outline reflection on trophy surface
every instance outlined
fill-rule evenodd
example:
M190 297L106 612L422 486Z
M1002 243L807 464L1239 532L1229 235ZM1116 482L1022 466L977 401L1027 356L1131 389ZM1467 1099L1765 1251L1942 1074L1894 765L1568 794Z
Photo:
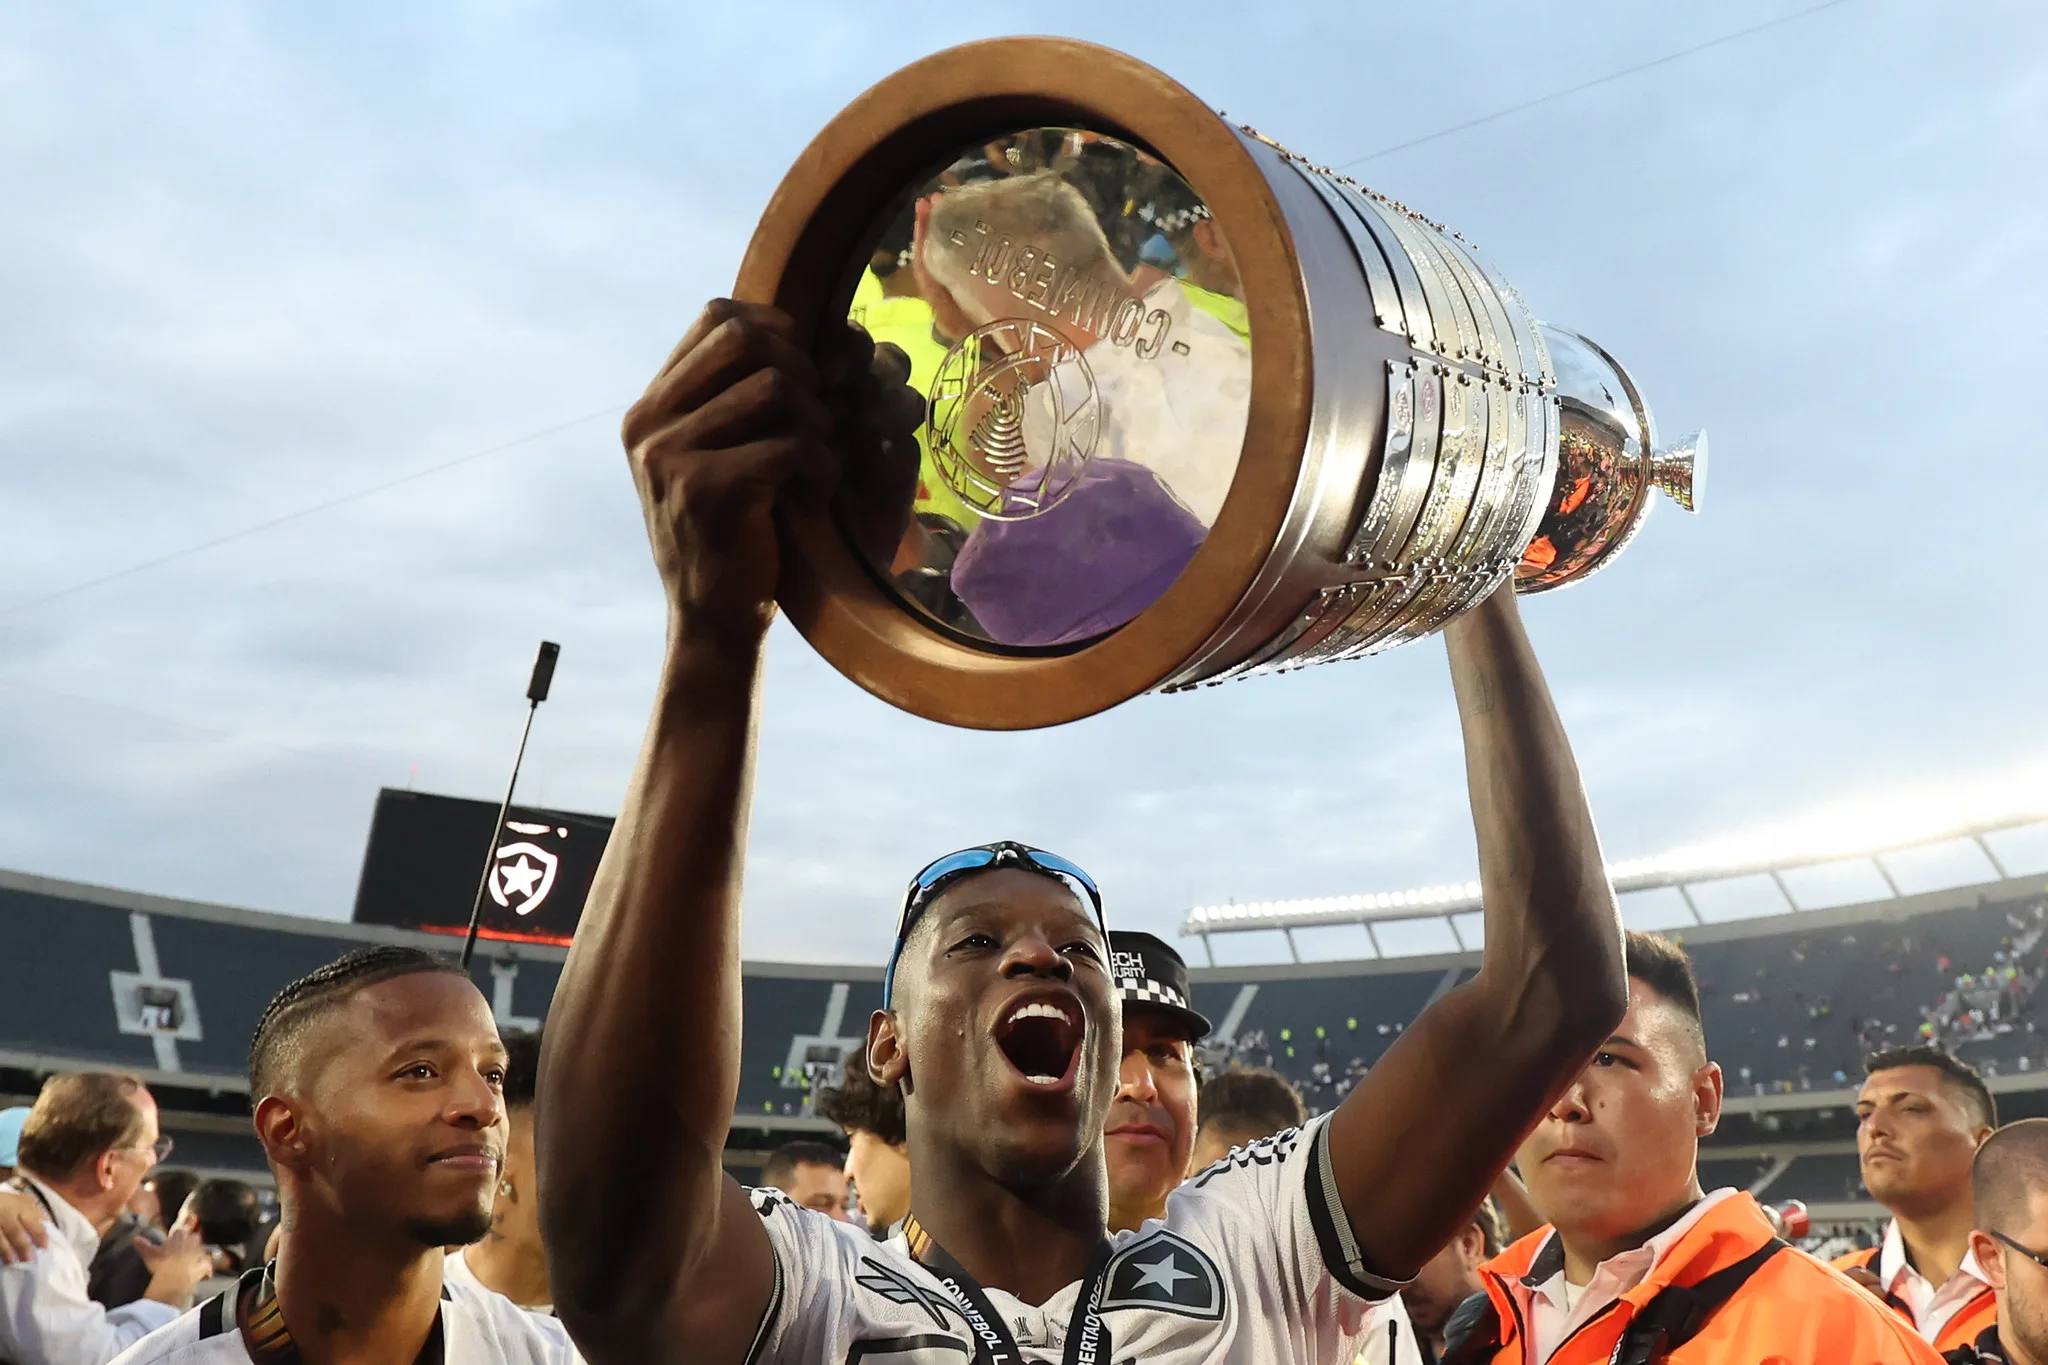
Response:
M1693 511L1705 469L1704 436L1659 448L1652 413L1627 371L1593 342L1535 320L1519 294L1457 234L1217 116L1162 75L1123 55L1062 39L1004 39L940 53L881 83L823 132L762 221L740 283L818 326L839 311L905 352L926 407L914 494L875 534L801 523L786 606L797 625L848 675L894 703L952 723L1004 727L1069 720L1135 695L1377 653L1431 633L1509 580L1533 592L1576 582L1611 562L1642 524L1656 488Z
M1061 645L1111 632L1154 603L1186 566L1224 505L1243 438L1251 381L1250 348L1237 281L1222 238L1185 182L1160 162L1126 143L1073 130L1035 129L973 149L891 208L899 239L910 224L908 260L889 269L915 282L895 295L925 304L925 311L870 328L878 340L949 346L928 380L922 490L903 547L884 571L907 599L950 628L1010 647ZM1127 196L1105 204L1104 187L1117 197L1141 187L1149 197L1126 213Z

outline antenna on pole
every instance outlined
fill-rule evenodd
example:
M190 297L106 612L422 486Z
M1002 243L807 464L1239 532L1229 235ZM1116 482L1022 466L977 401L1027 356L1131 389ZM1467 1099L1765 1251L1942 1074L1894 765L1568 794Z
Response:
M554 642L542 641L527 690L529 707L505 796L494 821L460 959L462 967L466 972L472 959L478 935L483 907L496 861L498 844L512 799L538 705L547 699L561 646Z

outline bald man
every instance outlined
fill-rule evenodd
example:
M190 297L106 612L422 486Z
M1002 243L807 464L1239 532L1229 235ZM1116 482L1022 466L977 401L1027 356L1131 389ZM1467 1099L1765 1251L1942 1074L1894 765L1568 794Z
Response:
M1953 1365L2048 1365L2048 1119L2026 1119L1999 1128L1980 1147L1973 1162L1972 1187L1978 1224L1971 1236L1971 1251L1995 1293L1998 1321L1969 1344L1945 1355Z

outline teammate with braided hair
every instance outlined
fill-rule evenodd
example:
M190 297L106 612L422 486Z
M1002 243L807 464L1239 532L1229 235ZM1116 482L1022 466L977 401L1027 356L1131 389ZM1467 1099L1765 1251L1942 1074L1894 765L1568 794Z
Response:
M477 1241L488 1233L506 1149L506 1050L481 991L451 960L409 947L381 946L354 951L279 991L257 1024L249 1061L255 1127L277 1182L282 1216L276 1260L246 1272L232 1288L139 1342L120 1358L120 1365L372 1361L437 1360L449 1365L557 1365L577 1359L560 1327L479 1286L444 1277L445 1247Z

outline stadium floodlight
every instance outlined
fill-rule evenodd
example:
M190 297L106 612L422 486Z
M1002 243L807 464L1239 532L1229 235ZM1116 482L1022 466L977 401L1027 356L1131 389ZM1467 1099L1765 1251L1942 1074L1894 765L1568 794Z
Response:
M1996 831L2048 823L2048 763L2004 779L1958 788L1932 788L1826 809L1739 836L1679 848L1661 854L1609 863L1608 872L1617 892L1679 888L1737 877L1847 861L1872 862L1895 896L1899 890L1883 860L1890 853L1962 839L1973 839L2001 880L2009 874L1982 836ZM1428 919L1449 919L1481 908L1480 883L1472 881L1400 891L1193 907L1180 930L1188 936ZM1785 890L1791 909L1800 908Z

